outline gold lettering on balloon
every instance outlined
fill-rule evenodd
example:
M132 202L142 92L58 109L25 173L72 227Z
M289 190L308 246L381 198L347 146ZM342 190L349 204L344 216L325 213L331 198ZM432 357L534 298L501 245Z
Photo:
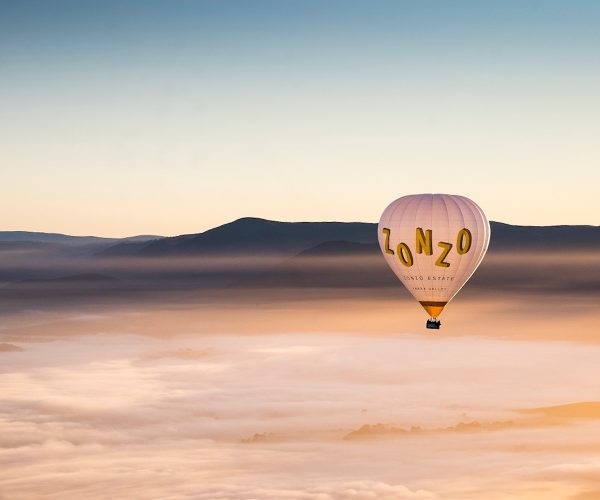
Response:
M456 247L457 253L461 255L466 253L470 250L472 241L472 235L470 231L466 228L462 228L458 233L457 238L457 242Z
M382 228L382 232L385 236L385 240L383 245L385 253L391 255L397 255L402 264L407 267L411 267L414 262L413 255L408 245L403 242L398 243L396 247L396 252L390 247L391 239L391 229L387 228ZM424 229L418 226L415 230L415 250L417 254L433 255L433 233L431 229ZM463 228L458 231L456 241L456 252L460 255L466 254L470 249L472 245L472 233L468 228ZM439 267L448 268L451 264L446 260L453 247L452 243L442 241L437 244L442 250L434 264Z
M406 244L401 242L397 247L397 254L400 261L404 266L409 267L413 266L413 257L411 252L409 248Z
M429 229L424 232L422 228L418 227L416 230L416 254L423 254L423 250L427 256L432 255L433 251L432 246L432 231L433 230Z
M445 259L452 248L454 246L450 243L444 242L438 242L438 246L442 248L442 252L438 258L435 263L436 266L443 267L445 268L450 267L450 263L446 262L445 263Z
M386 254L394 255L394 251L391 249L389 245L390 241L390 236L391 230L388 228L383 228L382 231L385 235L385 243L384 247Z

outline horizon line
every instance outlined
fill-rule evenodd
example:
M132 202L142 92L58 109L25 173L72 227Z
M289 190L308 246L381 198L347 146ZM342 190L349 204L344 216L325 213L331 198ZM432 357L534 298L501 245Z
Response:
M0 229L0 233L23 233L53 235L80 238L93 238L118 240L132 238L146 237L159 239L160 238L172 238L181 236L201 234L207 231L246 219L257 220L268 222L285 223L293 224L312 223L316 224L323 223L356 224L377 224L377 222L357 221L322 220L308 221L286 221L250 216L244 216L206 229L195 232L183 233L168 235L162 235L147 233L131 234L123 236L110 236L94 234L81 234L65 233L53 231L41 231L18 229ZM599 227L598 225L588 224L566 224L544 225L520 224L514 224L491 220L489 224L500 224L517 227L537 227L541 228L548 227Z

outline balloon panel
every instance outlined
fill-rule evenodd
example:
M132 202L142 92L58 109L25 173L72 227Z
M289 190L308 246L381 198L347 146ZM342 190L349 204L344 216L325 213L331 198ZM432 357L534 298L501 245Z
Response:
M432 317L438 316L446 304L459 291L481 262L489 245L490 231L489 223L483 212L474 202L463 196L440 194L421 194L402 197L391 203L383 213L378 226L379 243L386 261L400 280Z

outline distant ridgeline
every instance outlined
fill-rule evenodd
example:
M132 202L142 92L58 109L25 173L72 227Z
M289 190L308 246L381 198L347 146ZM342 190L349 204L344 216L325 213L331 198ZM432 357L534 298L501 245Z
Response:
M309 222L289 223L253 218L243 218L201 233L160 239L143 243L119 243L99 254L103 256L117 255L162 256L205 254L211 255L236 254L294 254L314 250L314 254L359 253L378 253L377 224L371 223ZM490 251L561 250L600 250L600 226L515 226L491 221L491 234Z
M310 222L281 222L255 218L243 218L200 233L171 237L147 236L118 239L87 237L79 237L41 233L15 232L0 232L0 250L11 248L17 250L27 244L50 245L58 252L62 247L85 246L95 257L122 257L126 256L149 257L192 255L224 255L241 254L302 255L378 254L377 233L377 224L372 223ZM490 251L552 251L577 250L600 251L600 226L516 226L491 221L491 233Z

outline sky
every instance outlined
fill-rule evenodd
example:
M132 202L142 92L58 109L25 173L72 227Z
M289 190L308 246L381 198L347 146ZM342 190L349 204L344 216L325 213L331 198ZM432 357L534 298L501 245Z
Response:
M116 236L139 234L171 235L198 232L247 215L289 221L327 220L375 222L391 200L408 193L437 192L466 195L478 203L492 220L526 225L597 224L600 205L596 191L600 180L600 97L600 3L593 1L416 2L400 1L109 1L0 1L0 230L26 230Z

